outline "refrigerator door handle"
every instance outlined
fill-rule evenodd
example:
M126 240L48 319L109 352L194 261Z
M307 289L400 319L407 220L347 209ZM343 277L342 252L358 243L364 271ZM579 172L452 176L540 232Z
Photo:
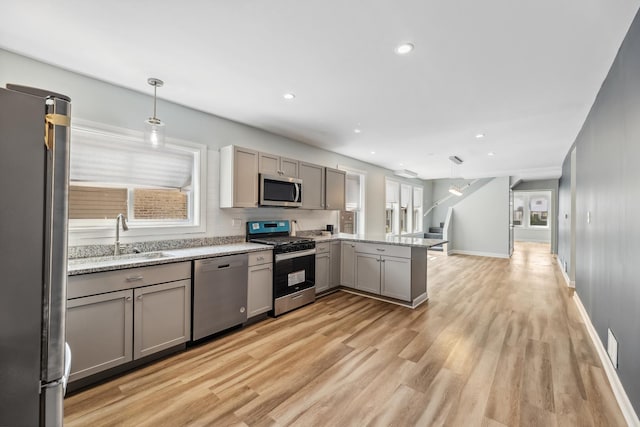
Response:
M62 378L63 396L66 395L67 386L70 375L71 366L72 358L72 353L69 345L65 341L65 355L64 374Z

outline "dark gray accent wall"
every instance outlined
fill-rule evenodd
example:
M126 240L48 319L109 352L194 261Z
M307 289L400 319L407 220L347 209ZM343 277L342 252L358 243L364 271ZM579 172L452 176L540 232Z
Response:
M618 375L636 411L640 410L640 159L640 19L637 14L606 79L576 140L576 290L605 348L607 343L607 328L611 328L619 343ZM564 201L567 177L564 168L561 183ZM561 236L568 232L563 224Z

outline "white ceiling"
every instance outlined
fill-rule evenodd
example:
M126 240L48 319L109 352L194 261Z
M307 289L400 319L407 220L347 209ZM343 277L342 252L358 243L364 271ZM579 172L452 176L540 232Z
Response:
M562 160L577 134L639 6L640 0L483 0L440 1L430 0L286 0L180 1L150 0L98 2L83 0L52 1L48 0L1 0L0 47L135 90L152 93L145 80L151 76L163 79L166 84L159 92L159 97L264 129L391 169L411 169L424 178L450 177L452 164L446 159L455 153L466 162L454 172L467 177L511 175L532 179L559 176ZM407 56L397 56L393 49L401 42L412 42L416 49ZM287 101L281 96L288 91L296 94L295 100ZM159 114L167 123L170 136L170 118ZM474 138L477 133L487 134L481 141Z

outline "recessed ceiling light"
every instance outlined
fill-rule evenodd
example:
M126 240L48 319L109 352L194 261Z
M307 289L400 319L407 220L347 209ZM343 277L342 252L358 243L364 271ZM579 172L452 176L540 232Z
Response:
M355 130L354 128L354 133L358 134L362 132L361 129L357 128Z
M288 100L292 100L296 97L295 94L291 93L285 93L283 96L284 99Z
M404 166L404 164L403 163L399 163L400 166Z
M494 152L490 152L489 151L488 156L493 156L496 154Z
M373 155L377 153L375 151L371 151L372 156Z
M404 55L409 53L414 49L414 45L410 43L404 43L399 45L395 48L395 52L399 55Z
M481 139L485 137L485 134L483 133L479 133L474 136L478 139Z

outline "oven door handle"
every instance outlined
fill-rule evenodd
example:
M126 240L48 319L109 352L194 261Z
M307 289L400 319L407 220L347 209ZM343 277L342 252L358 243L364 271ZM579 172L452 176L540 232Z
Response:
M275 255L275 262L286 260L294 258L302 257L316 254L316 250L315 248L307 250L294 252L293 252L278 254Z

